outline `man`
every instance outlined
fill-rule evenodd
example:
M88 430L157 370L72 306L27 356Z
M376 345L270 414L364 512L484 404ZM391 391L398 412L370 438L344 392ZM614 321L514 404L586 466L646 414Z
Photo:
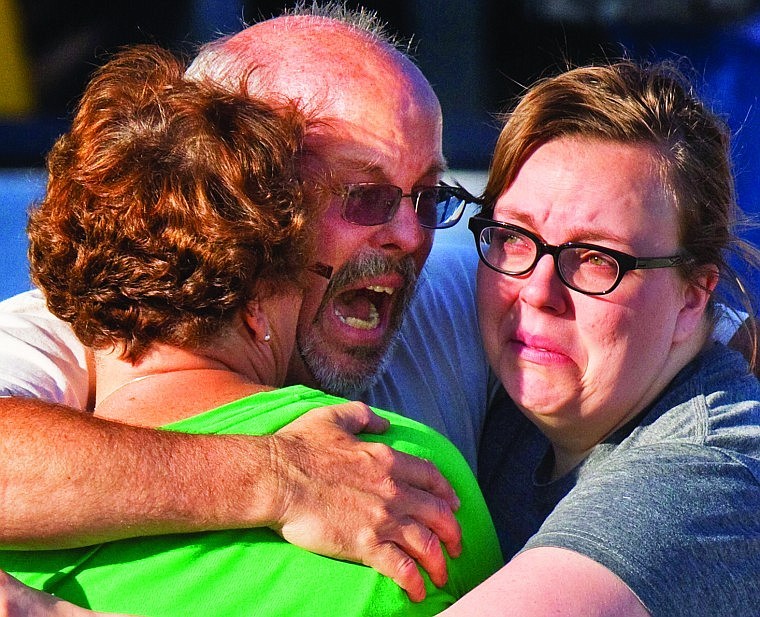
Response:
M443 557L438 538L457 554L458 530L452 512L458 500L431 464L385 450L370 449L345 433L382 430L383 425L361 404L352 411L323 410L273 436L249 439L168 434L99 421L89 415L36 400L13 397L1 401L0 444L6 464L3 476L2 542L5 547L75 546L128 536L265 525L275 528L288 540L315 551L367 563L418 594L422 581L414 560L427 569L442 567ZM429 84L409 59L376 36L324 17L289 15L260 23L203 53L192 70L199 74L212 70L217 79L250 73L252 94L299 100L306 111L321 121L321 128L308 137L305 176L325 186L318 259L336 272L326 295L307 291L290 380L356 393L369 384L398 328L406 297L432 246L432 231L422 228L408 194L421 186L435 186L446 166L441 151L441 111ZM14 301L4 317L5 394L41 395L85 409L93 387L71 386L45 388L49 375L67 382L85 375L88 357L52 319L20 305L26 298ZM405 331L399 351L402 371L388 372L371 401L428 421L413 404L402 409L393 404L395 390L407 397L414 392L423 405L427 395L407 368L419 352L421 363L439 354L434 345L448 344L469 373L459 382L437 372L426 388L459 388L456 415L463 415L462 402L483 413L485 409L485 370L477 335L450 325L457 305L450 302L427 315L438 329L434 343L416 344L422 332ZM396 185L404 196L384 220L358 225L347 219L345 195L349 185L369 182ZM478 416L463 427L472 434L463 441L473 455ZM324 512L326 500L346 515L335 521ZM471 291L464 286L463 310L472 316Z

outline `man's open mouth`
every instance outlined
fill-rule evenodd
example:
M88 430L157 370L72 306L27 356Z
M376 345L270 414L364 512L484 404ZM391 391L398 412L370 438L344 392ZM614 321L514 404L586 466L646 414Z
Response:
M370 285L365 287L354 289L338 294L333 300L333 313L341 322L353 328L361 330L373 330L379 327L386 319L395 289L391 287L378 285Z

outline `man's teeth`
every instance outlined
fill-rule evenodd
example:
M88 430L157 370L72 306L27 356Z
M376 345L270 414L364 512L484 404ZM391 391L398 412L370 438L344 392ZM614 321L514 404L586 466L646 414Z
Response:
M370 304L368 317L366 320L351 316L343 316L337 309L333 312L339 319L343 323L357 329L366 330L371 330L377 328L380 322L379 314L374 304Z
M368 303L366 319L354 316L344 316L338 309L334 309L334 313L341 322L356 329L365 330L372 330L376 328L380 325L380 316L375 304L367 299ZM377 285L369 285L364 288L371 292L390 296L394 294L396 290L392 287Z

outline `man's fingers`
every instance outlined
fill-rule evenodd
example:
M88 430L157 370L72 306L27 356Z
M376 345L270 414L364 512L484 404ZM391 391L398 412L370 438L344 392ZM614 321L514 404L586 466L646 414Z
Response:
M432 462L389 449L394 456L393 475L398 481L403 482L411 487L428 493L446 502L450 509L456 512L461 504L458 497L450 484Z
M430 532L445 546L448 554L454 558L458 557L462 550L460 525L447 503L439 499L432 498L429 494L410 488L411 495L415 500L416 505L412 511L412 516L417 523ZM432 574L428 568L423 565L428 573Z
M367 404L357 401L353 401L337 405L330 408L334 414L334 420L336 424L349 432L356 434L363 432L377 434L383 433L388 429L390 425L389 421L373 412Z
M400 527L401 538L398 543L400 549L415 560L427 573L433 583L438 587L445 585L448 579L447 564L439 538L433 531L415 521L411 521Z
M308 412L302 418L311 420L318 419L331 422L346 432L355 435L362 432L377 434L385 432L390 426L389 421L376 414L364 403L357 401L351 401L343 403L314 409ZM297 425L301 422L297 420L292 425Z
M356 439L355 433L385 431L389 424L362 403L349 402L311 411L278 432L289 478L274 519L283 537L307 549L336 557L364 562L393 579L417 602L425 597L424 579L418 567L426 571L434 585L443 586L448 578L444 546L449 556L456 557L461 553L461 529L454 515L460 504L455 491L431 462L396 450L371 438L367 441ZM330 512L325 496L342 514L339 521L325 514Z
M369 566L393 580L404 590L412 602L419 602L425 599L426 593L424 580L418 569L414 560L405 552L392 543L388 542L380 545L368 554L364 561L365 565Z
M448 578L446 561L441 544L442 542L450 556L457 557L461 554L461 528L454 514L446 502L425 492L409 486L391 481L386 493L388 497L393 494L392 502L396 504L383 507L383 514L376 519L384 522L377 527L386 531L366 544L371 547L375 541L379 544L390 541L419 564L428 574L435 585L440 587L445 584Z

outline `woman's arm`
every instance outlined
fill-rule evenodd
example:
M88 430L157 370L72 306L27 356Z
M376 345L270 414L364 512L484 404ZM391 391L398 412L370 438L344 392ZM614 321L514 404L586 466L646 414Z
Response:
M0 614L4 617L117 617L116 614L108 613L94 612L77 606L48 594L36 590L26 586L4 572L0 571Z
M447 617L494 617L499 616L534 617L649 617L649 613L627 585L610 570L587 557L566 549L547 547L528 549L514 558L504 567L441 614Z

